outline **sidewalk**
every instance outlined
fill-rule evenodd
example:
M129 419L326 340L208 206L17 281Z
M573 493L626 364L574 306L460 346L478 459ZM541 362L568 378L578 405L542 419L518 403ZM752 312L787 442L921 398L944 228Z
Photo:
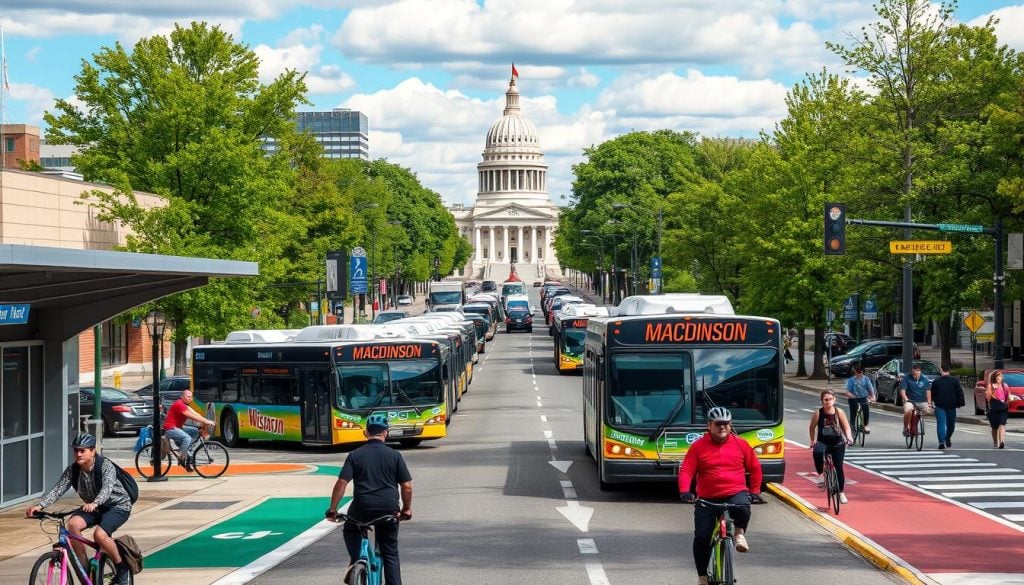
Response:
M167 482L153 483L139 480L140 495L130 520L118 533L133 535L146 557L144 572L135 578L137 583L158 584L184 583L209 584L221 580L306 531L315 531L321 535L339 526L321 521L338 469L302 465L302 472L262 473L251 464L243 475L226 475L212 481L193 476L170 478ZM25 504L0 513L0 530L5 536L0 543L0 583L24 582L28 577L35 559L48 550L56 529L53 523L24 519ZM71 491L71 496L52 505L49 510L59 511L74 508L79 502ZM269 516L265 510L276 506L281 518ZM222 583L242 582L242 572ZM133 470L133 463L118 461L126 469ZM245 514L257 505L261 508L258 514ZM253 549L248 556L239 552L240 547Z

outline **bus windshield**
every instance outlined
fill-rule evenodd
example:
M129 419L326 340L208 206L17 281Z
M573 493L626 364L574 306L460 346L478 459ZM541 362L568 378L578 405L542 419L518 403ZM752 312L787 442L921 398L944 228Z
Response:
M344 409L357 409L399 406L422 406L442 403L444 390L441 380L441 368L439 362L427 360L404 360L400 361L342 365L338 367L339 389L337 396L337 407Z
M461 305L463 301L461 291L436 291L429 294L430 306L441 305Z
M586 330L578 329L568 329L563 332L562 354L572 357L578 357L582 356L584 349Z
M678 410L672 421L668 421L667 425L690 423L692 415L692 362L689 354L680 352L667 353L617 353L612 356L610 378L608 386L608 419L611 424L653 429L659 427L674 410ZM685 399L682 408L677 408L680 399Z
M732 412L734 423L755 423L761 425L779 420L779 378L778 351L773 348L692 348L685 352L661 353L617 353L612 355L608 395L608 423L653 430L659 426L695 425L702 428L706 423L705 413L711 406L705 399L702 388L713 405L726 407ZM677 404L682 396L684 404ZM674 412L671 420L665 420Z

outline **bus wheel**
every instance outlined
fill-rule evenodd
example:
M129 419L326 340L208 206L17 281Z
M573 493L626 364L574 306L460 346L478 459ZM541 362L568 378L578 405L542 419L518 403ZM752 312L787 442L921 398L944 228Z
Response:
M422 439L404 439L399 441L402 447L407 448L411 448L419 446L422 443Z
M239 437L239 427L237 417L233 410L229 410L225 412L222 421L222 437L226 445L231 448L238 447L244 445L247 441Z

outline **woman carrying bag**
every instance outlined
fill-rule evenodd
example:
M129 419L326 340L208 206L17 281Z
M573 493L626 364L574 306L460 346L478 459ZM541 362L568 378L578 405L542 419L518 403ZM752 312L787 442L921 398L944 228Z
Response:
M985 394L987 407L986 411L992 434L994 448L1003 449L1005 445L1006 426L1008 418L1008 403L1010 391L1010 387L1003 382L1003 373L997 370L990 373L987 383Z
M853 444L850 426L844 411L835 407L836 398L831 390L823 390L820 395L822 406L812 415L809 427L809 435L815 468L818 474L818 487L824 487L824 458L826 451L831 455L837 474L840 503L845 504L849 503L845 493L845 477L843 461L847 444Z

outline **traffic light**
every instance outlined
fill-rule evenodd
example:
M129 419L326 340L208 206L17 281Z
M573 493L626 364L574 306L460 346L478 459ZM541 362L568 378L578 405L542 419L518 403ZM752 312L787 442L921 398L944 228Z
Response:
M826 203L824 207L824 253L827 255L845 255L845 231L846 223L845 204L837 203Z

